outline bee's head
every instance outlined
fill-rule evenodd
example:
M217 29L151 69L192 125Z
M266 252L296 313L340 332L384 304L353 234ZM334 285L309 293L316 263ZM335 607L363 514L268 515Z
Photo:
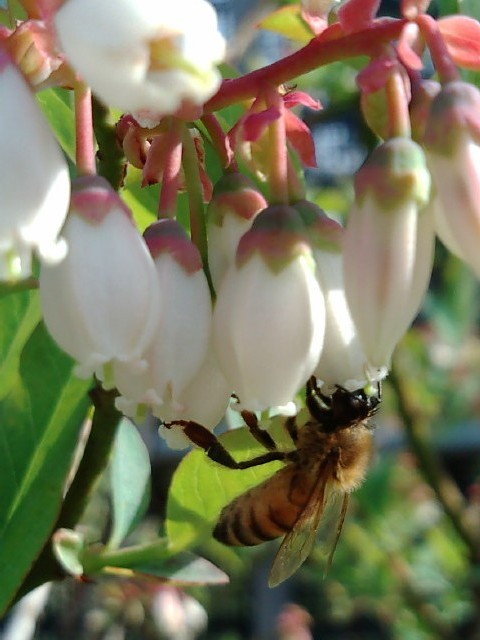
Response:
M349 391L342 387L338 386L332 395L330 409L333 415L332 416L339 426L343 425L348 426L353 423L365 420L376 412L381 400L381 391L380 387L377 395L369 395L364 389L360 389L353 391Z

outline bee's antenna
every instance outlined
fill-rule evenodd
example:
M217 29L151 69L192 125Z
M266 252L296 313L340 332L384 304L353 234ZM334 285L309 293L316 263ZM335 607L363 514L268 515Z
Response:
M382 380L378 380L377 383L378 396L378 400L380 401L382 400L383 388Z

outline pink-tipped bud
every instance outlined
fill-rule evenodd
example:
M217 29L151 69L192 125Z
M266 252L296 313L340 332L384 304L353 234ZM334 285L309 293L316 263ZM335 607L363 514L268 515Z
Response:
M223 176L215 186L212 199L208 207L208 217L209 265L213 283L217 290L220 285L221 281L229 265L234 262L237 248L241 236L251 227L253 220L258 213L268 205L265 198L248 177L240 173L231 173Z
M64 61L58 53L54 36L44 21L28 20L19 25L8 39L6 43L8 50L31 86L36 87L48 84L48 80L53 73L59 70Z
M197 373L206 357L211 334L212 307L208 285L198 250L179 223L173 220L161 220L150 226L145 233L145 238L155 264L156 279L155 288L160 300L160 309L154 334L144 353L144 358L147 363L146 371L140 373L127 366L117 365L115 369L115 382L124 399L118 406L127 413L135 415L138 410L137 405L149 405L157 417L167 420L174 412L177 416L183 409L181 395Z
M480 90L474 86L461 81L446 83L433 102L424 138L428 165L432 175L436 196L434 202L437 233L446 246L468 263L477 276L480 277Z
M343 252L344 228L337 222L327 216L323 210L310 201L299 201L292 206L300 213L311 242L316 266L316 275L325 299L326 316L325 339L321 356L314 375L326 386L326 392L333 390L339 385L352 391L384 377L386 371L376 369L369 364L351 315L345 295L343 268Z
M406 331L418 311L428 285L432 266L434 239L433 220L425 206L429 201L430 179L422 149L409 139L393 138L377 148L359 171L355 180L355 202L348 220L344 241L345 287L349 306L369 362L372 366L389 368L391 355L398 341Z
M251 228L240 240L235 263L229 267L219 290L214 316L214 344L219 362L227 381L238 396L243 407L252 410L264 410L270 407L287 405L294 400L295 395L313 372L321 354L325 327L325 308L323 296L315 276L315 264L302 220L296 210L286 205L269 206L256 217Z
M132 219L130 211L105 180L99 177L78 178L74 184L69 215L63 231L69 247L67 257L57 265L43 265L40 276L40 292L45 322L52 336L65 351L78 361L77 374L83 378L95 373L109 386L112 384L110 363L120 362L142 367L142 355L151 340L157 325L158 299L154 265L147 248Z

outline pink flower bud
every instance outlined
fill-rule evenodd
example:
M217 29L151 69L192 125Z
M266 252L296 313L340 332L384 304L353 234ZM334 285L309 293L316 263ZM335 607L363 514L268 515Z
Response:
M247 176L239 173L228 173L221 178L215 186L212 199L208 208L209 265L213 283L217 290L220 285L221 281L229 265L234 262L238 243L242 235L251 227L254 217L267 206L266 200Z
M430 180L422 149L409 139L396 138L388 141L376 149L358 172L355 181L355 202L349 218L344 240L345 289L349 306L369 362L372 366L389 368L391 355L398 341L405 332L417 313L428 285L432 265L434 241L433 218L425 207L429 196Z
M108 363L121 362L142 367L141 357L152 338L157 322L159 304L154 265L143 240L132 221L130 211L104 179L99 177L78 178L74 186L69 215L63 231L69 246L68 256L60 263L52 266L44 265L40 277L40 290L45 322L52 336L65 351L78 361L77 374L86 378L94 372L110 386L112 382Z
M250 410L264 410L270 407L287 405L313 372L321 354L325 325L325 307L322 293L315 277L315 264L302 221L296 210L284 205L269 207L256 216L251 229L240 239L235 262L228 269L219 290L214 316L214 344L219 362L227 381L238 396L242 406Z
M0 221L0 279L9 280L28 277L31 272L31 252L34 248L43 261L55 262L64 257L66 250L65 241L57 238L66 217L70 193L70 183L67 163L46 122L24 78L4 52L0 52L0 116L3 134L0 150L0 186L1 198Z
M45 86L53 73L58 71L64 61L58 54L54 35L44 21L28 20L19 24L7 41L6 45L10 53L31 85L37 87L41 85Z
M198 250L179 223L173 220L162 220L150 226L145 233L145 238L155 263L156 277L156 289L159 295L161 307L154 335L144 352L144 359L149 364L144 372L136 372L126 365L116 365L114 373L117 386L124 399L118 406L127 413L134 414L138 411L137 406L142 404L151 406L154 414L163 419L182 412L181 394L191 382L205 360L211 334L212 311L210 293Z
M480 91L472 85L460 81L447 83L433 101L424 139L428 165L431 172L436 194L434 202L437 233L447 247L469 264L479 278L480 275Z

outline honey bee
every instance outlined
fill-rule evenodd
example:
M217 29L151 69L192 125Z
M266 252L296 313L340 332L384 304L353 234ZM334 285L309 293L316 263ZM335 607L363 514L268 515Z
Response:
M295 446L292 451L279 451L269 433L260 427L254 414L244 411L242 415L251 433L269 451L251 460L236 462L214 435L196 423L188 422L181 423L187 436L194 442L204 448L210 458L230 468L241 469L264 464L273 460L282 460L286 465L265 481L239 496L223 509L213 532L215 538L226 545L251 546L284 536L272 566L268 586L276 586L292 575L304 562L314 546L321 523L332 527L331 518L325 516L333 502L338 509L334 538L328 561L330 563L341 532L348 504L349 494L362 483L371 459L373 450L373 433L367 419L377 411L381 395L368 395L364 390L350 391L338 386L331 396L322 395L313 377L307 384L306 402L311 418L302 426L297 426L295 418L288 418L285 425Z

